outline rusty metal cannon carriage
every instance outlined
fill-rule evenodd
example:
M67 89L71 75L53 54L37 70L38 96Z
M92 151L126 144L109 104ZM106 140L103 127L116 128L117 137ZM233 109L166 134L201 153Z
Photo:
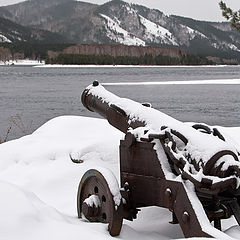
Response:
M109 233L113 236L120 235L123 219L131 220L135 219L140 208L151 206L156 206L169 209L172 214L172 224L179 224L185 237L215 237L225 239L225 234L221 232L221 220L234 216L238 224L240 224L240 192L239 188L240 172L239 152L231 142L227 141L217 128L213 128L204 124L197 124L183 123L154 109L148 104L142 104L126 99L120 98L109 92L96 81L82 92L82 103L88 110L96 112L108 120L111 125L125 133L125 138L120 141L120 189L111 171L104 169L92 169L86 172L80 181L77 198L78 216L82 218L82 215L90 221L108 223Z

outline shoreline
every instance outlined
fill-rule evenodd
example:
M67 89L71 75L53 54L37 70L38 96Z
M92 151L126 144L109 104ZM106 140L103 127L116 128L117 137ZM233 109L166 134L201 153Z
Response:
M189 65L104 65L84 64L45 64L45 61L26 59L22 60L11 60L4 62L5 61L0 61L0 66L7 66L11 67L18 66L25 66L41 68L202 68L206 67L210 68L225 67L239 67L240 65Z
M11 60L4 62L5 61L0 61L0 66L12 66L10 67L19 66L27 66L31 67L36 66L40 66L45 65L45 61L33 60L27 59L23 59L25 60Z
M53 65L49 64L45 64L43 65L35 66L33 67L42 68L183 68L206 67L214 68L219 67L236 67L240 66L240 65L65 65L55 64Z
M240 79L212 79L210 80L186 80L172 81L146 82L121 82L113 83L115 82L109 83L100 83L104 86L137 86L156 85L239 85L240 83Z

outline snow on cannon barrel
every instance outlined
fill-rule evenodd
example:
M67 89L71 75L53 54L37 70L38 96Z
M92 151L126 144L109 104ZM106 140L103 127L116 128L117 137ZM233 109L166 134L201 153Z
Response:
M221 220L229 218L234 215L236 220L240 225L240 193L239 189L240 177L240 170L239 153L232 143L227 141L217 128L213 128L205 124L183 123L163 113L143 104L125 98L121 98L109 92L96 81L82 92L82 103L88 110L96 112L108 120L110 124L126 134L125 139L120 141L120 163L121 191L111 190L113 182L117 181L113 178L105 177L97 170L89 170L81 180L78 191L78 214L80 218L83 213L87 219L109 223L109 233L114 236L120 233L123 218L130 220L136 219L140 207L157 206L167 208L171 211L173 219L172 224L180 224L185 237L209 237L224 238L228 237L221 231ZM120 193L121 199L117 206L113 203L116 198L116 192ZM99 204L85 204L93 199ZM108 195L108 203L104 202L106 191ZM105 189L105 194L99 194L99 189ZM214 222L214 227L209 223ZM100 181L102 186L98 185Z

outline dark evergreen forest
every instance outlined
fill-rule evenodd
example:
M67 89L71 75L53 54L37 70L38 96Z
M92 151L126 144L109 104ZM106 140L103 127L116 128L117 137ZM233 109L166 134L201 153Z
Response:
M104 65L200 65L211 64L213 63L205 58L189 55L183 56L179 58L175 58L167 56L161 56L161 55L154 57L151 55L147 55L140 57L119 56L115 57L106 55L104 56L87 55L71 54L60 54L54 58L48 58L46 61L47 64L84 64L89 65L87 64Z

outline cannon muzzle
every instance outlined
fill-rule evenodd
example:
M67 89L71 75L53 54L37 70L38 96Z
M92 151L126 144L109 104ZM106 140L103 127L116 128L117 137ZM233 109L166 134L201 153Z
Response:
M118 103L124 101L129 101L134 102L127 99L120 98L115 95L111 93L106 91L97 81L94 81L92 85L91 85L83 91L81 98L82 103L88 110L100 114L103 118L107 119L110 124L124 133L128 133L127 132L130 127L134 129L140 126L145 126L144 122L139 120L127 113L127 109L123 109L125 108ZM141 109L147 107L142 105L137 103Z

